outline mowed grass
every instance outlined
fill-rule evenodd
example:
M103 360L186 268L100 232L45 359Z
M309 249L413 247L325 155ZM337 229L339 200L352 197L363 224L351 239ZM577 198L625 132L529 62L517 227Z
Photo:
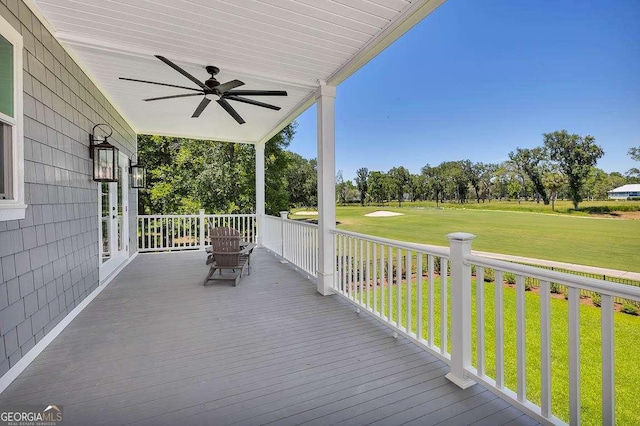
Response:
M640 318L616 312L614 320L616 399L616 424L640 424L640 413L637 409L636 387L640 380L640 354L637 350L640 345ZM602 423L601 404L601 350L600 309L583 303L580 307L581 418L584 425L596 425ZM551 351L552 373L552 400L553 414L565 421L569 421L569 370L568 347L568 303L562 298L551 298ZM526 385L527 399L540 406L540 302L538 293L525 292L526 328ZM503 286L505 385L515 391L516 387L516 289L510 286ZM495 377L495 283L484 283L485 335L485 367L487 376ZM377 301L375 309L386 317L389 313L388 301L389 287L378 287L362 293L364 302L373 307L374 291ZM440 295L441 285L440 278L434 279L434 344L441 347ZM422 286L422 338L428 340L428 284L425 276ZM476 316L476 285L475 277L472 283L473 292L472 321L473 365L477 367ZM410 329L416 333L417 286L415 276L411 288L411 307L412 317ZM406 329L406 284L401 284L401 300L400 325ZM394 284L391 289L392 321L397 319L396 305L397 288ZM450 323L450 308L448 308L447 322ZM361 297L357 291L352 291L356 298Z
M523 211L483 210L473 203L474 208L454 208L447 204L444 209L420 208L408 205L404 208L371 206L365 207L354 206L336 207L336 215L341 229L403 241L448 246L446 235L452 232L469 232L478 236L473 242L473 249L478 250L629 271L640 272L640 220L627 220L567 215L543 214ZM403 216L389 217L367 217L363 215L378 210L385 210L403 213ZM505 207L512 208L518 203L505 203ZM500 204L493 201L492 207L497 208ZM294 214L293 218L305 218ZM529 205L539 206L533 202Z

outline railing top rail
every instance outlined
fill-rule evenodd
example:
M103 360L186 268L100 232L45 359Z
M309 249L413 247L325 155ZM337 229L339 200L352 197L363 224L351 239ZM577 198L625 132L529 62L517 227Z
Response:
M311 228L316 229L318 228L318 225L316 224L305 222L303 222L299 220L288 219L284 219L285 222L289 223L293 223L293 224Z
M199 217L199 214L164 214L142 215L138 214L137 217L140 218L168 218L166 217L175 218L189 218L187 217L195 218ZM225 218L230 217L256 217L256 214L205 214L204 217L221 217Z
M555 271L499 260L484 257L476 255L469 255L464 257L464 261L478 266L491 268L552 282L554 282L576 288L589 290L603 294L640 301L640 287L610 282L603 280Z
M256 214L205 214L205 217L256 217Z
M198 214L182 215L174 214L170 214L172 215L137 215L138 218L148 218L152 219L161 218L198 218L199 216Z
M449 247L443 247L414 243L400 241L384 238L349 231L333 229L329 231L334 234L340 234L379 243L394 246L398 248L417 251L428 254L436 255L436 256L448 258L450 254Z

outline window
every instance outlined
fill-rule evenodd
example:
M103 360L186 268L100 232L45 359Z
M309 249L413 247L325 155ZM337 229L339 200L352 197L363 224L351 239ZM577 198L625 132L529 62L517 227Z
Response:
M11 220L24 218L26 209L24 193L23 134L22 99L22 75L23 71L22 62L22 36L7 21L0 17L0 220Z

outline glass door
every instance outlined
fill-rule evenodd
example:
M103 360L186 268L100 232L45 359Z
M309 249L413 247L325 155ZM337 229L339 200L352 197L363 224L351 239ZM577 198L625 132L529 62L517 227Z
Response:
M112 274L128 257L128 159L124 154L120 153L117 175L118 181L109 183L103 182L98 184L100 193L99 201L100 221L100 281Z

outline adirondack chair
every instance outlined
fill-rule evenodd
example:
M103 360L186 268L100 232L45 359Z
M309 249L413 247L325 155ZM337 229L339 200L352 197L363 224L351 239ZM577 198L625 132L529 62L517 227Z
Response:
M210 280L232 280L235 287L245 272L249 273L249 257L254 247L241 247L241 235L237 230L227 227L210 228L210 237L211 247L208 253L207 263L210 267L208 274L204 281L205 287ZM227 271L230 270L232 274L222 274L223 270ZM220 272L220 275L215 275L216 270Z

